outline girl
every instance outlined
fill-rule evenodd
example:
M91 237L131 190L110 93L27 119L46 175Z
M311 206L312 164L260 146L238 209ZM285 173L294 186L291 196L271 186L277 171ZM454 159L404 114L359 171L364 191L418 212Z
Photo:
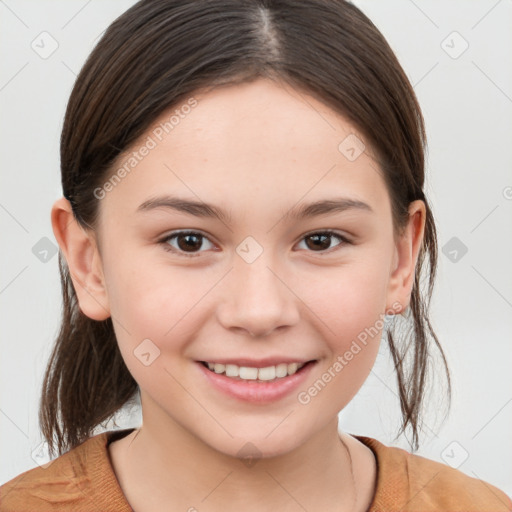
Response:
M47 466L29 470L2 486L0 510L121 511L187 510L192 511L270 510L395 511L510 511L512 503L502 491L449 467L338 429L338 414L358 392L371 370L384 332L395 362L403 414L402 430L409 429L417 447L427 362L433 348L442 352L429 321L428 307L435 276L437 249L435 224L423 187L425 134L421 112L410 84L383 36L355 6L339 0L142 1L134 5L109 27L80 72L68 104L61 140L63 197L54 204L51 224L60 247L64 318L45 377L40 412L41 427L50 449L60 455ZM93 435L94 430L135 396L140 393L143 426ZM419 288L425 266L428 270L426 291Z

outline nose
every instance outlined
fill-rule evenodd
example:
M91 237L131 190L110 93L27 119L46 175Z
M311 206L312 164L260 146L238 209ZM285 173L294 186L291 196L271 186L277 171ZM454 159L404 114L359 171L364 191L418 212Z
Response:
M235 261L233 269L230 273L229 280L222 292L228 294L219 306L217 314L219 322L228 330L244 331L254 338L267 336L277 329L283 329L297 324L299 320L298 298L293 292L293 284L292 279L287 279L287 272L275 270L272 259L266 256L266 250L256 261L249 263L240 258Z

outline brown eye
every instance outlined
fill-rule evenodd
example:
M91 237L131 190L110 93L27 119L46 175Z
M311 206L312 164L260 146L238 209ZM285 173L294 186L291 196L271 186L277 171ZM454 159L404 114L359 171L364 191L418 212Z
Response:
M168 251L191 257L200 255L202 251L200 251L204 240L208 240L205 236L197 232L177 232L179 233L170 234L160 241L160 243L164 244L164 249ZM176 245L170 242L175 240Z
M176 236L177 244L180 250L188 251L189 250L196 250L201 248L202 244L201 237L194 234L182 234Z
M340 234L335 232L329 231L324 231L311 234L304 237L302 241L306 241L306 247L314 252L324 252L330 249L333 238L337 238L340 242L334 247L337 247L346 244L350 244L350 242L347 238Z

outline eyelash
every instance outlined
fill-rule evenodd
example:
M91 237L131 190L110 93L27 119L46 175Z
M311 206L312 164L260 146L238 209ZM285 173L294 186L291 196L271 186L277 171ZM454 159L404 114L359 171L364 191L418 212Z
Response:
M157 242L163 245L164 250L186 257L196 257L201 255L201 251L194 253L187 253L173 247L168 243L170 240L179 236L194 235L199 235L199 237L209 240L206 236L199 232L195 231L181 231L177 232L173 232ZM326 235L337 238L342 242L333 248L324 251L318 251L321 254L333 252L339 247L348 244L352 244L352 242L344 236L337 232L332 230L326 229L326 230L309 233L300 239L301 243L305 239L317 235ZM315 253L317 251L309 251Z

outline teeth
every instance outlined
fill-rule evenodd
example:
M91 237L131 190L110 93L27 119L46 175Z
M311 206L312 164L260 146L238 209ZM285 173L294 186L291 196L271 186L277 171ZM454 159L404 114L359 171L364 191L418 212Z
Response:
M281 378L287 376L288 372L288 365L284 363L276 366L276 377Z
M293 374L297 372L298 368L298 364L296 363L290 363L292 364L288 364L288 366L287 371L288 369L288 374L292 375Z
M278 378L282 378L294 374L307 363L283 363L275 366L271 366L263 368L245 367L241 367L231 364L212 363L208 362L207 365L210 370L218 374L224 374L228 377L237 378L244 380L253 380L270 381Z
M214 368L214 372L217 373L224 373L225 369L225 365L219 363L215 363Z
M239 376L241 379L248 380L256 380L258 377L259 370L257 368L247 367L240 367L239 370Z
M239 375L240 368L237 366L232 364L228 364L227 366L226 364L226 370L225 372L227 377L238 377Z
M271 380L275 379L276 375L276 370L275 366L271 366L273 367L268 367L259 369L258 374L259 381L260 380Z

